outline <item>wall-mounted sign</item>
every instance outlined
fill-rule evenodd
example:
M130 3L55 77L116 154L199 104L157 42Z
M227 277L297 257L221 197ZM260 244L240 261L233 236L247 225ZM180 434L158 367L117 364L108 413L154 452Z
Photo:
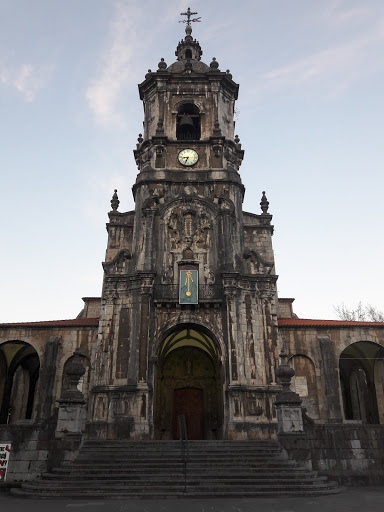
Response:
M179 304L198 304L198 270L180 270L179 295Z
M294 384L295 392L301 397L308 397L308 389L307 378L304 376L295 376L294 380Z
M0 482L4 482L6 478L6 475L9 462L9 458L11 449L11 444L9 443L7 444L0 444Z

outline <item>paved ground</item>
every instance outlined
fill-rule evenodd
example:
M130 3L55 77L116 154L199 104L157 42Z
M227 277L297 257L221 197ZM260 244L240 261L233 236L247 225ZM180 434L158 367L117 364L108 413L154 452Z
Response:
M203 500L192 499L174 500L107 500L103 501L95 500L34 500L17 498L0 492L0 512L7 512L140 512L384 512L384 487L362 488L350 489L345 493L321 497L303 498L267 498L249 499Z

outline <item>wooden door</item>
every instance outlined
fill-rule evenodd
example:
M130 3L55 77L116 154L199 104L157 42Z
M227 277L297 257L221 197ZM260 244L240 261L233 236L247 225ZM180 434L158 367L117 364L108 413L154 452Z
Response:
M174 390L174 418L173 425L174 439L179 439L180 435L179 436L177 417L182 414L185 415L188 439L193 440L203 439L203 390L195 388L183 388Z

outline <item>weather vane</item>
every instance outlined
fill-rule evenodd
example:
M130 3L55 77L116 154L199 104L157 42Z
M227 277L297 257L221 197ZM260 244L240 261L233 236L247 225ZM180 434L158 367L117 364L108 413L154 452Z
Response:
M189 27L191 24L191 22L200 22L201 18L201 17L191 19L191 16L199 13L195 12L191 12L190 8L189 6L187 12L181 13L180 14L180 15L185 16L187 16L188 19L179 21L179 22L186 23Z

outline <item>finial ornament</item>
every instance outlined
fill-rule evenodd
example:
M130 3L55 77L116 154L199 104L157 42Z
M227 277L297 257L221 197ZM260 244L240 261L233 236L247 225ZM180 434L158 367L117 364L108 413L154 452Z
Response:
M118 198L117 191L117 189L115 189L114 192L111 202L111 206L113 211L116 211L118 208L120 202Z
M261 200L260 204L263 214L268 214L268 211L269 203L265 194L265 191L263 191L262 199Z
M191 24L191 22L200 22L201 18L201 17L191 19L191 16L199 13L195 12L191 12L190 8L189 6L187 12L181 13L179 14L182 16L187 16L187 20L182 20L178 22L181 23L186 23L189 27Z
M216 70L219 68L219 64L216 59L217 58L213 57L211 62L210 64L210 68Z

